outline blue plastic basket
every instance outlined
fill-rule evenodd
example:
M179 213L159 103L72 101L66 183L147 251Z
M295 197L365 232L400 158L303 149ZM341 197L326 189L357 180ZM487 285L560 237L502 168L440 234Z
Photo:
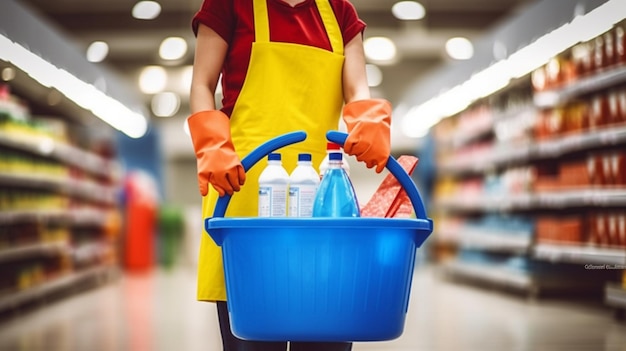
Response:
M402 334L408 306L416 250L432 232L432 220L427 218L421 198L415 184L394 158L390 156L387 167L402 185L411 199L417 219L383 218L223 218L230 196L221 197L217 203L213 217L205 219L205 226L211 237L222 249L231 329L237 337L248 340L273 341L378 341L395 339ZM305 132L295 132L272 139L259 147L241 161L247 171L268 153L306 138ZM326 135L329 140L343 145L347 134L331 131Z

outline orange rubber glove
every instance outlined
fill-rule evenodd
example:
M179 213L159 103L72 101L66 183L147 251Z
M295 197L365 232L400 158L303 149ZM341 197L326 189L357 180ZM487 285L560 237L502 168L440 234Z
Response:
M379 99L369 99L350 102L343 107L343 118L347 126L348 136L344 145L344 151L349 155L355 156L358 161L364 162L368 168L376 167L376 172L379 173L385 168L390 152L390 139L391 105L387 100Z
M209 183L217 190L220 196L227 194L231 195L235 192L240 190L245 181L245 172L240 160L235 151L231 138L229 117L221 111L211 110L195 113L187 119L197 160L198 179L200 194L206 197Z

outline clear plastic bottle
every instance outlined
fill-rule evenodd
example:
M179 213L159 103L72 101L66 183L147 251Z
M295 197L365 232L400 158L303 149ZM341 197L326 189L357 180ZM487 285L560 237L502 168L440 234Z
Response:
M258 217L287 217L287 199L288 193L289 175L282 165L281 159L281 155L277 153L270 153L268 156L268 164L259 177Z
M330 152L342 152L341 146L339 144L328 142L327 145L327 154L320 164L319 169L320 171L319 176L321 180L325 172L328 167L329 157ZM349 177L350 173L350 166L344 156L342 159L342 167L346 172Z
M333 152L329 154L329 165L321 180L320 185L316 194L313 210L313 217L360 217L360 211L356 194L348 175L342 167L342 152Z
M311 154L305 153L298 154L298 164L290 176L289 183L289 217L312 217L313 209L313 205L320 180L317 172L312 165L312 159Z

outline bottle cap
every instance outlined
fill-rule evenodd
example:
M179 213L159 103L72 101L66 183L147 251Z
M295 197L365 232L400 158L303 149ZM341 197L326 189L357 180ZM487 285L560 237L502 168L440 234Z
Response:
M329 160L342 160L342 153L338 152L331 152L329 155Z
M307 153L302 153L298 155L298 161L311 161L312 159L312 158L311 154Z
M327 151L334 150L339 150L341 149L340 145L332 142L327 142Z
M281 154L277 153L270 153L268 156L268 160L271 161L280 161L281 159Z

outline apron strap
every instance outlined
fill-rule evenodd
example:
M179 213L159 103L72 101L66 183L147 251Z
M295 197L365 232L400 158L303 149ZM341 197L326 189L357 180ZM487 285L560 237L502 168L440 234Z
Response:
M333 10L330 4L329 0L316 0L317 7L323 21L333 52L340 55L344 55L344 46L342 34L337 21Z
M328 0L316 0L316 4L321 17L331 45L333 52L340 55L344 55L343 37L332 8ZM253 0L255 34L255 42L269 42L270 40L267 0Z
M261 42L266 43L270 41L269 30L269 24L267 4L267 0L253 0L254 21L255 31L255 42Z

